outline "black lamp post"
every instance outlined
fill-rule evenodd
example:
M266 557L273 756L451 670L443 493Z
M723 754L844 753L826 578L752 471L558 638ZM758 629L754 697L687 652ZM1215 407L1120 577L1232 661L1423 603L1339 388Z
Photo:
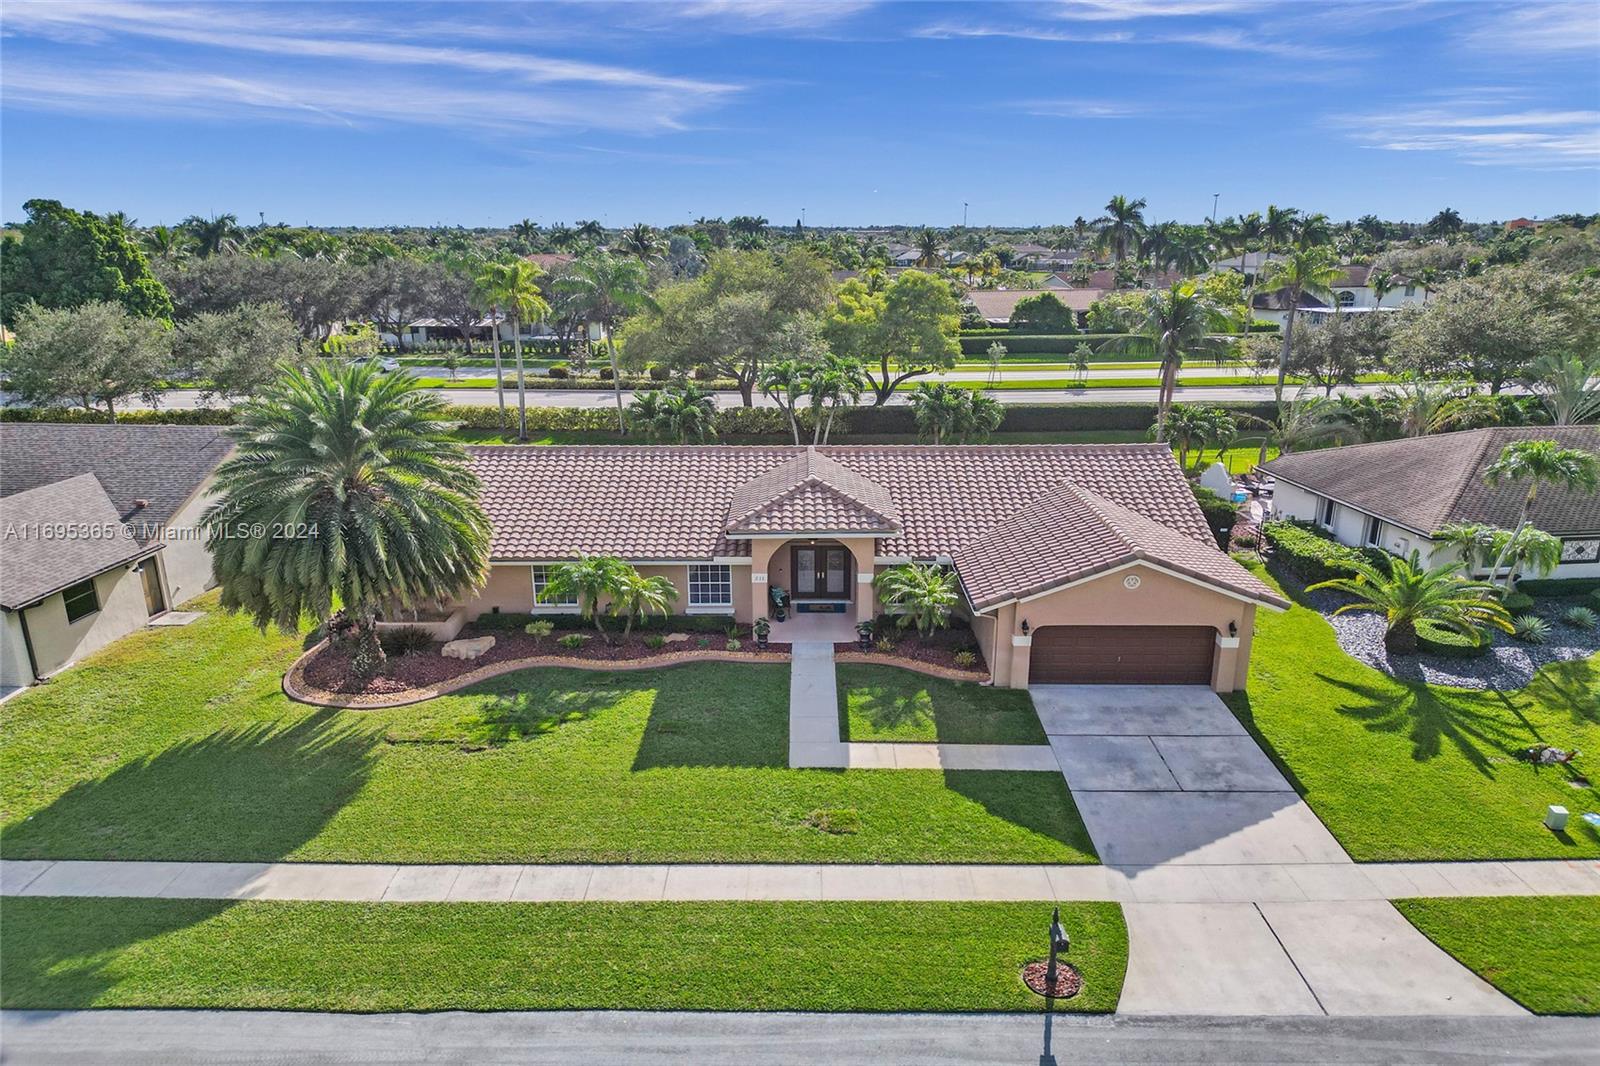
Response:
M1050 947L1045 982L1047 996L1053 996L1057 979L1057 954L1066 954L1070 947L1070 939L1059 920L1059 905L1053 909L1052 919L1049 929Z

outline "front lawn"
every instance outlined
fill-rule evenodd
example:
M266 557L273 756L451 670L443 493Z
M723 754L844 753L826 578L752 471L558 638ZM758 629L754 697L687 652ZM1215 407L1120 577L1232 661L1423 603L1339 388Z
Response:
M1400 681L1353 659L1341 650L1328 623L1313 609L1298 604L1285 613L1258 612L1248 691L1225 697L1246 725L1275 757L1321 819L1357 861L1600 857L1600 836L1575 815L1600 808L1600 790L1578 775L1586 766L1600 778L1600 657L1546 666L1524 689L1506 692L1460 689ZM1525 763L1514 754L1538 742L1589 753L1574 769ZM1541 826L1545 807L1557 803L1575 812L1567 832L1557 836Z
M837 668L842 736L849 741L909 741L954 744L1044 744L1048 742L1027 691L999 689L968 682L953 682L894 667L841 662Z
M140 1007L366 1011L588 1009L872 1011L1033 1011L1045 1004L1020 981L1020 968L1046 951L1049 905L1014 903L840 903L796 902L380 904L113 899L15 898L0 913L6 956L0 1005L11 1010ZM1056 1005L1075 1012L1110 1012L1116 1007L1127 962L1126 928L1115 903L1063 904L1061 917L1073 943L1069 959L1086 977L1083 992Z
M1527 1009L1540 1014L1600 1015L1600 897L1503 897L1493 898L1413 899L1395 901L1395 905L1417 928L1456 959Z
M300 640L257 632L248 622L214 611L186 628L143 630L8 704L0 728L0 817L6 858L460 862L1092 862L1093 849L1060 775L972 771L791 770L787 766L788 668L782 665L706 664L632 673L538 670L509 674L452 695L403 708L340 712L292 703L279 690L281 674L300 649ZM848 833L818 812L853 811Z

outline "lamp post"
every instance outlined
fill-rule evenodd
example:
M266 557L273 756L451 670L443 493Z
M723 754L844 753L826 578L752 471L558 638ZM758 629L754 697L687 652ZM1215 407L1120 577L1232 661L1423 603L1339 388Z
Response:
M1209 220L1214 224L1216 220L1217 210L1220 198L1220 193L1214 193L1214 200L1213 209Z
M963 202L963 220L962 225L964 230L967 226L968 216L968 209L969 205L968 202Z
M1053 911L1049 932L1050 947L1045 982L1048 996L1053 996L1057 979L1057 953L1066 954L1070 947L1070 940L1059 920L1059 905Z

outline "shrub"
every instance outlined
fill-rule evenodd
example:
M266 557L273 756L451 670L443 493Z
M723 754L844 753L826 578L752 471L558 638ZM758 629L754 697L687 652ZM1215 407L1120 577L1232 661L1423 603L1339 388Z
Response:
M1077 334L1075 315L1053 292L1042 291L1018 301L1014 306L1009 323L1014 330L1030 330L1042 334Z
M598 376L601 381L610 381L615 377L614 372L610 366L606 365L601 367L598 372Z
M591 638L590 634L572 632L564 635L556 641L559 645L567 649L576 650L584 646Z
M1202 486L1194 485L1192 491L1221 550L1226 550L1230 541L1232 529L1237 522L1239 513L1239 505Z
M964 649L955 653L954 657L954 661L957 666L965 669L975 667L977 662L977 657L976 653L970 650Z
M881 636L875 641L874 646L876 650L882 653L889 653L894 651L895 647L895 643L889 636Z
M424 629L414 626L406 626L398 628L388 628L380 631L380 643L387 656L401 656L429 649L434 642L432 636Z
M552 633L555 627L554 622L549 619L538 619L523 625L523 631L537 640L547 637Z
M1443 657L1468 658L1482 656L1488 652L1492 644L1492 635L1488 630L1475 637L1461 634L1425 619L1417 624L1418 647L1422 651Z
M565 380L569 377L570 373L568 365L564 363L557 363L551 365L548 369L547 376L553 379L560 380Z
M1538 616L1530 614L1517 615L1513 620L1513 636L1517 639L1530 644L1544 644L1549 636L1551 627L1547 621Z
M1531 578L1518 581L1517 588L1531 596L1543 598L1576 598L1593 594L1600 595L1600 578L1574 578L1560 579L1550 578L1538 579Z
M1529 595L1520 591L1514 591L1502 596L1502 603L1508 611L1517 612L1526 612L1534 606L1534 599Z
M737 639L730 637L726 642L725 649L730 652L736 652L740 650L741 646L741 642Z
M671 376L671 371L669 367L658 364L651 364L647 369L647 373L652 381L661 382L665 382L669 380Z
M1347 563L1387 557L1381 552L1367 553L1338 543L1320 531L1309 526L1290 522L1273 522L1262 526L1262 535L1273 550L1273 558L1308 584L1329 580L1350 573Z
M644 639L645 646L653 650L661 650L665 645L665 636L661 634L648 634Z
M1591 594L1590 599L1594 608L1600 611L1600 590L1598 590Z
M1568 609L1562 616L1562 620L1568 625L1585 630L1593 630L1600 626L1600 614L1590 608L1582 606L1578 606Z
M807 825L824 833L835 835L844 835L857 833L861 827L861 821L858 811L852 807L838 809L814 809L805 819Z
M691 375L694 380L702 382L710 381L714 379L715 373L711 367L702 365L694 368Z

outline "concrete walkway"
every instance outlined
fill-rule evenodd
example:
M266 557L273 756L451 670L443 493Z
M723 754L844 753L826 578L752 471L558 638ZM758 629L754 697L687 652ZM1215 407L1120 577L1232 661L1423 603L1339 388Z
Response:
M789 764L791 768L969 770L1007 770L1059 772L1059 765L1050 747L1035 745L845 742L841 736L838 688L832 643L806 640L792 643L790 701Z
M1103 901L1149 904L1246 904L1371 902L1413 897L1600 895L1600 860L1373 864L1202 865L1118 869L1094 865L879 865L831 864L467 865L0 860L0 895L322 900L366 902L628 900L808 900Z

